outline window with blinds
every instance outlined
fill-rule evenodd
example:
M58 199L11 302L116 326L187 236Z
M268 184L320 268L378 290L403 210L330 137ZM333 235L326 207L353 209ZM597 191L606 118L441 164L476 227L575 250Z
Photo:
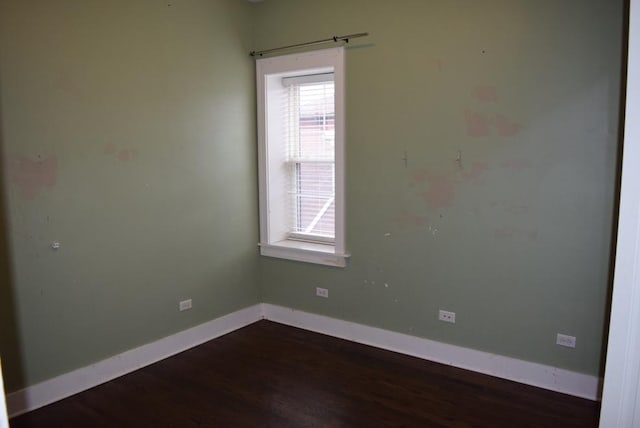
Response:
M349 255L345 247L345 92L344 47L338 47L293 54L256 59L257 128L260 226L260 255L345 268Z
M284 117L287 181L289 221L289 235L291 239L326 242L333 242L335 235L335 110L333 73L318 74L283 78L284 96L286 101L281 104L285 107Z

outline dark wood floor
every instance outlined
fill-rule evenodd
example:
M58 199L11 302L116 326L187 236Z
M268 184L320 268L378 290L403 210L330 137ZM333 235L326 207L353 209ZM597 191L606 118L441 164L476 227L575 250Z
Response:
M252 427L491 427L596 427L600 406L596 403L390 352L266 321L261 321L252 325L140 370L54 404L10 420L11 428L34 427L227 427L231 428Z

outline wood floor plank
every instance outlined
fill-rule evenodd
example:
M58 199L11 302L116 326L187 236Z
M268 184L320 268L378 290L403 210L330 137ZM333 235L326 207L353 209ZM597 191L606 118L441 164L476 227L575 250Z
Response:
M262 427L295 428L318 427L536 427L597 427L599 403L565 395L322 335L266 321L261 321L162 361L33 412L11 419L11 428L46 427L220 427L225 428Z

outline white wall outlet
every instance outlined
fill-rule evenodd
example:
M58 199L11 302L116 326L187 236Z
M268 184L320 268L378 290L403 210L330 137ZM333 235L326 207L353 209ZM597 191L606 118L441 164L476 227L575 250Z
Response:
M576 337L562 334L558 333L557 336L556 344L562 346L573 348L575 348L576 344Z
M179 302L179 310L182 311L188 310L192 308L192 299L188 299Z
M324 288L316 287L316 295L320 297L328 298L329 296L328 289Z
M455 312L452 312L443 310L439 310L439 314L438 319L441 321L452 323L455 323L455 316L456 316Z

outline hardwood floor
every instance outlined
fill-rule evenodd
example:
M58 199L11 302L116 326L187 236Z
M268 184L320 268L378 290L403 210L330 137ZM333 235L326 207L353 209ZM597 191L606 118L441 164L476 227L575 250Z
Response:
M49 406L10 420L11 428L34 427L296 427L515 427L597 427L599 409L597 403L406 356L266 321L261 321L185 352Z

